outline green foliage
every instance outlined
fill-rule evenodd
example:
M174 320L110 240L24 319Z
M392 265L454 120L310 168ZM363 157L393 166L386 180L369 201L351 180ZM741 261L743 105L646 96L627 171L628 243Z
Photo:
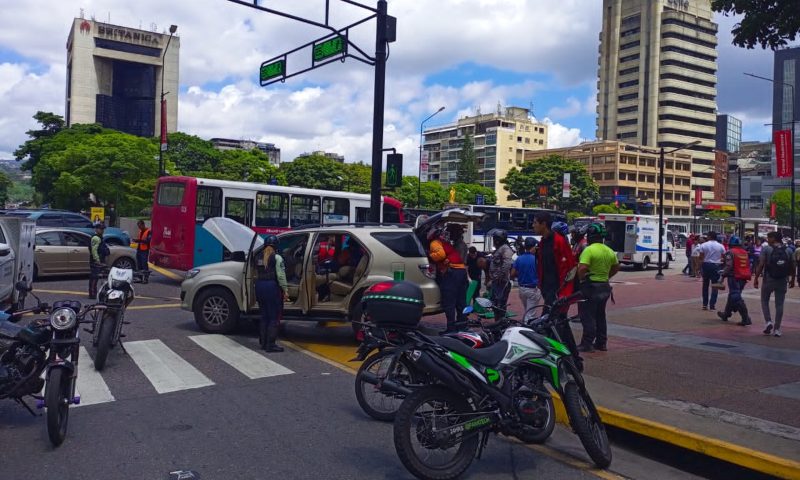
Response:
M25 160L21 166L22 170L33 170L41 158L44 149L49 140L64 128L65 123L63 117L49 112L36 111L38 112L32 117L40 124L42 128L38 130L30 130L25 133L31 138L21 145L15 150L14 155L17 161Z
M725 219L729 218L733 216L733 212L728 211L716 210L710 210L703 215L706 217L712 219Z
M461 184L477 184L478 180L478 170L476 156L474 148L474 143L471 136L469 134L465 134L462 148L459 154L459 161L457 173L457 182Z
M513 168L501 182L505 185L504 189L520 199L538 202L538 186L543 185L548 185L548 195L545 202L549 207L555 207L562 211L585 211L599 195L598 187L582 163L556 155L551 155L542 159L526 162L521 169ZM567 172L571 174L571 195L568 199L562 197L563 174Z
M449 193L442 185L437 182L422 182L420 190L420 205L417 204L418 185L420 186L418 178L410 176L404 176L402 182L402 187L391 195L402 202L404 206L409 207L436 209L441 209L449 198Z
M733 14L740 16L741 20L732 31L734 37L732 43L737 46L752 49L758 44L765 49L769 47L774 50L786 46L789 41L794 41L800 31L800 6L796 0L783 1L767 0L712 0L712 10L728 15Z
M450 188L454 188L456 192L456 203L461 204L476 204L476 195L484 195L484 205L496 205L496 194L493 188L485 187L478 184L471 184L458 183L450 185ZM449 189L446 189L448 197L449 201Z
M775 192L771 198L770 202L765 205L765 216L769 216L771 203L776 203L776 219L779 225L791 225L791 193L790 189L783 189ZM799 217L800 219L800 194L796 194L795 203L795 212L796 224Z
M576 211L571 211L567 213L568 224L573 224L576 219L581 217L586 216L584 212Z
M12 183L11 187L8 190L8 202L15 203L32 202L34 198L34 190L29 182L16 181Z
M163 153L167 173L209 178L215 172L220 172L223 152L214 148L211 142L192 135L178 132L168 134L168 150ZM151 141L158 149L159 145L159 137L154 137Z
M608 204L603 204L592 207L592 211L595 216L603 213L608 214L629 214L633 213L633 210L618 207L613 203Z
M288 185L306 188L343 191L346 185L345 168L343 164L322 155L311 154L311 155L298 157L291 162L283 162L279 168L284 174Z
M11 189L14 185L9 176L2 172L0 172L0 205L4 205L9 199L9 194Z
M345 182L344 186L346 191L357 193L370 193L371 188L371 177L372 169L370 165L367 165L361 162L356 163L347 163L343 165L344 169L344 176Z

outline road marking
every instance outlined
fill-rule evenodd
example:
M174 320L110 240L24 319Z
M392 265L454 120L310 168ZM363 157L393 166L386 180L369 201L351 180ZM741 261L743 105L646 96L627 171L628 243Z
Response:
M263 378L294 373L293 371L240 344L229 337L211 334L207 335L190 336L189 338L201 347L251 379Z
M181 281L185 278L178 274L176 274L168 270L155 265L149 262L149 267L153 270L173 280Z
M128 353L159 394L214 385L211 380L169 348L161 340L145 340L143 341L126 342L125 346Z
M142 310L153 309L176 308L180 308L180 304L169 304L147 305L140 305L128 307L127 310Z
M76 390L81 397L81 403L77 406L83 406L110 402L116 400L99 372L95 370L93 361L85 347L81 346L79 350L78 374Z
M62 294L67 295L82 296L80 297L86 296L87 292L63 290L37 289L36 288L36 293ZM137 294L136 298L149 300L179 300L179 297L154 297L138 295Z
M315 359L351 374L356 374L358 370L349 366L330 359L324 356L314 352L300 345L287 340L281 340L281 344ZM352 362L357 368L363 362ZM352 355L355 356L355 350Z

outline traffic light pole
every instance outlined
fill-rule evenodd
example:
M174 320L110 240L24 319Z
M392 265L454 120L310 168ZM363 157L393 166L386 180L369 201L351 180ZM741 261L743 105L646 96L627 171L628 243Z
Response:
M387 0L379 0L377 4L376 33L375 74L374 89L373 131L372 150L372 162L369 221L375 223L380 222L381 208L381 191L383 136L384 120L385 76L387 36Z

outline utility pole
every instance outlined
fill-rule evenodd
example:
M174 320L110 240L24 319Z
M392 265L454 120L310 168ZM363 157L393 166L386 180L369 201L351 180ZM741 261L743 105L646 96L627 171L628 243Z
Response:
M385 78L387 31L387 0L379 0L377 4L376 31L376 42L374 92L372 162L369 221L375 223L379 223L381 216L381 180L382 174L384 114Z

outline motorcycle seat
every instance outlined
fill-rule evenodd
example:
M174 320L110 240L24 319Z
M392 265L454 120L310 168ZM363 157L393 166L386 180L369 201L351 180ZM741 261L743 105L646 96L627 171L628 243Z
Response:
M494 367L503 359L506 354L509 344L505 341L501 341L488 347L477 349L471 348L460 341L449 337L437 337L433 339L438 345L455 352L469 359L486 366Z

